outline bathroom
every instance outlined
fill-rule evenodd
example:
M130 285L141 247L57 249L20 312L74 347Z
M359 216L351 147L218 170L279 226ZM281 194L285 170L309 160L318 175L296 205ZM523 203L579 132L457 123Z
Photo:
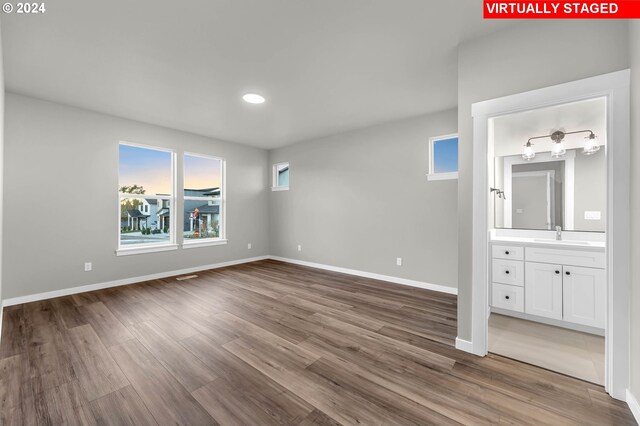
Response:
M498 116L488 120L487 181L489 185L488 220L489 237L488 264L488 301L490 312L488 323L488 351L601 385L605 384L605 334L607 318L606 230L607 218L607 97L597 97L576 101Z

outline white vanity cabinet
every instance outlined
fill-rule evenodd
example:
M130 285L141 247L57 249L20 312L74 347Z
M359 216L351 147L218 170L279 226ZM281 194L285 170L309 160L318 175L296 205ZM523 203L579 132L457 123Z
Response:
M606 276L604 267L606 262L604 249L593 249L589 250L563 246L549 247L533 244L512 245L492 243L491 286L491 305L501 313L514 315L526 319L543 321L545 319L553 320L552 324L567 326L574 324L600 329L605 329L606 305Z
M563 286L562 265L547 264L534 262L527 262L525 269L525 312L529 314L561 320L563 317Z
M563 278L563 320L576 323L599 328L605 328L606 303L606 278L604 269L565 266Z

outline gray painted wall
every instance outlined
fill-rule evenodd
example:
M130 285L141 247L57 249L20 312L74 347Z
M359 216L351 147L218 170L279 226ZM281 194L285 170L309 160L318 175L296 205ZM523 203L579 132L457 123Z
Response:
M640 223L638 219L640 215L640 167L637 166L640 162L640 20L632 20L630 24L630 64L632 72L631 81L631 165L631 209L632 227L631 242L632 246L631 255L632 272L631 307L631 389L636 399L640 401Z
M268 186L267 151L119 118L8 93L6 97L5 172L7 177L4 195L5 199L4 268L4 299L78 286L140 276L268 254L267 190ZM120 140L177 149L179 158L184 150L223 157L227 159L227 235L230 242L226 245L119 257L115 256L118 234L118 144ZM83 262L93 262L93 272L83 272ZM246 249L249 242L253 244L253 250Z
M456 110L449 110L441 113L385 124L274 150L270 154L270 163L290 162L290 190L273 192L270 197L270 226L271 254L280 256L455 287L457 282L457 180L427 181L429 137L457 132ZM403 257L403 267L396 266L396 257ZM297 244L302 245L302 251L297 251Z
M467 340L471 339L472 198L472 128L471 105L476 102L513 94L628 68L628 23L624 21L599 21L596 26L592 21L542 21L528 22L461 45L459 51L458 80L458 126L460 136L458 198L459 221L458 225L459 257L458 334L461 339Z

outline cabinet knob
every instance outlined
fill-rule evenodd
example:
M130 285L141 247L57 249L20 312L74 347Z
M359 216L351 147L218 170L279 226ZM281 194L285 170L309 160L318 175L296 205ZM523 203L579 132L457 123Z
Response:
M571 275L570 271L566 271L565 274L567 275Z
M511 253L509 251L505 251L505 255L509 255Z
M505 274L510 274L510 271L509 270L505 270Z
M505 299L509 300L510 298L511 297L507 295L506 294Z
M560 271L558 270L555 271L556 274L560 274Z

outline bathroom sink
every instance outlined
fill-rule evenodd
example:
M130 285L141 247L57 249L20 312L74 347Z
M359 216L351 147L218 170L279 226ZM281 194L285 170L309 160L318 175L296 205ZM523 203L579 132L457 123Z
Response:
M586 246L591 245L591 243L586 241L576 241L566 240L544 239L535 239L532 241L536 242L547 243L551 244L572 245L577 245Z

